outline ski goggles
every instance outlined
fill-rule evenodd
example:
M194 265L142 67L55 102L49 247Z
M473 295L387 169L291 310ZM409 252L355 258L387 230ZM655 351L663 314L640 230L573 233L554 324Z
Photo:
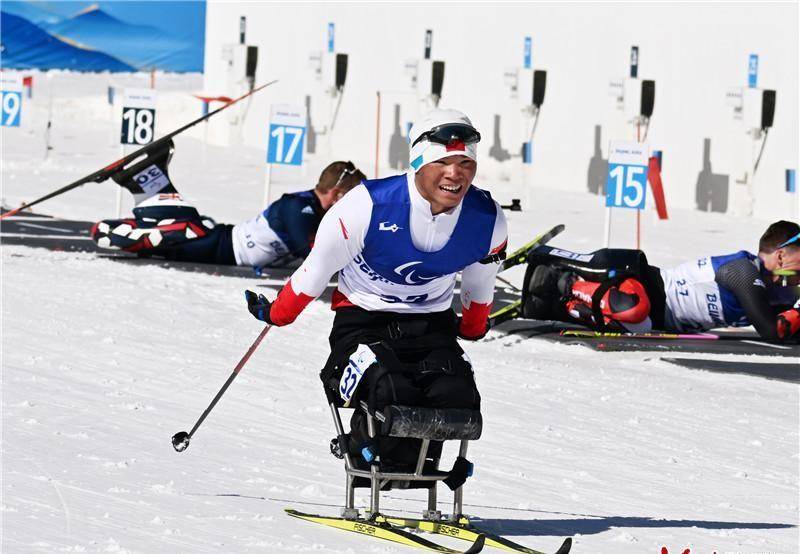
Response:
M423 133L412 143L412 147L424 140L437 144L448 145L458 141L464 144L471 144L478 143L481 139L480 133L470 125L458 123L452 123L437 126Z
M800 233L798 233L798 234L779 245L778 248L779 249L800 241Z
M337 188L341 183L344 179L346 177L354 174L358 171L354 164L350 161L347 161L344 168L335 184L332 188Z

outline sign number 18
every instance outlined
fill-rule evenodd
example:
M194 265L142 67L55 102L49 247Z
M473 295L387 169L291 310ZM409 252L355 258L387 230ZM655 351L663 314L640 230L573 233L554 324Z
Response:
M146 108L124 108L122 115L122 133L121 142L124 144L134 144L143 145L148 144L152 141L154 133L154 128L155 110Z

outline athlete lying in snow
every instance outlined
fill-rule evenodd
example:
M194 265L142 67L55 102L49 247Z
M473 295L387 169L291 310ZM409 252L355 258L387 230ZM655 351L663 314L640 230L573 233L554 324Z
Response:
M114 176L114 180L133 194L136 204L133 218L100 221L92 228L91 237L101 247L119 249L145 256L152 256L179 261L259 267L275 264L284 264L292 260L308 256L323 215L348 191L367 178L350 162L338 161L330 164L323 170L315 187L310 190L283 195L251 220L237 224L216 224L212 219L200 215L196 208L182 198L169 178L167 169L173 150L171 144L132 167Z
M671 332L693 332L728 326L737 327L753 325L762 338L769 340L784 340L796 335L800 329L799 279L795 272L800 271L800 228L793 222L779 221L770 225L759 241L758 256L743 250L729 255L704 257L669 269L662 269L648 265L644 253L637 250L603 249L591 254L578 254L551 247L540 247L531 256L524 283L522 309L523 317L581 323L593 328L645 332L653 329Z

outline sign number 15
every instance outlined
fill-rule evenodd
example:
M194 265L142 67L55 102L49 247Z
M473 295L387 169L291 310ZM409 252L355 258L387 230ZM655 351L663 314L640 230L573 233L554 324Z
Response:
M647 178L647 170L646 166L616 164L611 164L607 186L606 206L640 209L644 209Z

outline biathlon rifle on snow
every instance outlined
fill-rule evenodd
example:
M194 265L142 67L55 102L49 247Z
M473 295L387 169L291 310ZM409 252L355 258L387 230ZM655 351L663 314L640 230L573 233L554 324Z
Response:
M0 219L4 219L44 201L91 182L103 182L128 164L171 140L175 136L204 121L244 99L277 82L277 79L254 88L250 91L222 106L137 150L95 172L28 203L22 205L5 213L0 215Z

